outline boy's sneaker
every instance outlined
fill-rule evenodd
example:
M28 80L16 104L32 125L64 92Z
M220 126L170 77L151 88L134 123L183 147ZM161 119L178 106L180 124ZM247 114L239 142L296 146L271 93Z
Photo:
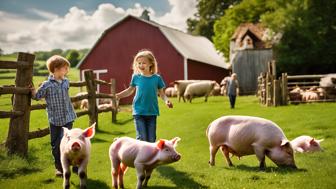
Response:
M62 171L57 169L56 168L55 175L57 177L62 177L63 175Z

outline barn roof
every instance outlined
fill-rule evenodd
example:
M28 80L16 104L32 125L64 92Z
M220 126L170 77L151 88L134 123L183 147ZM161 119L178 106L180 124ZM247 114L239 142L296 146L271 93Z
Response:
M87 54L80 62L76 67L79 68L82 63L83 63L87 56L103 37L110 30L126 19L130 17L146 23L158 28L173 46L181 55L187 59L189 59L219 67L227 69L230 67L226 62L223 56L218 53L217 52L212 42L206 38L202 36L194 36L172 28L165 26L159 24L151 21L144 20L140 18L131 15L127 15L118 21L105 31L104 32Z

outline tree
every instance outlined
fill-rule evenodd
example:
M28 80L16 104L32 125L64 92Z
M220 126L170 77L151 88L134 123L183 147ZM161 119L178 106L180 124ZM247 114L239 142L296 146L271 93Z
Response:
M223 16L225 10L229 8L231 6L240 2L242 0L196 0L198 1L197 6L198 11L194 16L197 18L189 18L187 21L188 28L188 32L189 32L196 35L201 35L206 37L210 40L212 41L212 38L214 34L213 27L214 24L216 20Z
M215 33L214 38L214 43L217 49L224 53L227 58L229 55L229 47L230 39L238 25L245 22L261 23L275 33L281 33L282 37L279 42L273 46L274 51L277 62L278 73L285 72L289 74L297 74L336 73L336 26L336 1L320 0L275 0L271 1L253 0L244 0L239 4L225 11L225 15L215 22L214 29Z
M279 72L286 72L290 74L305 74L328 73L336 73L336 60L335 62L336 52L335 50L336 46L336 20L334 19L336 16L336 1L320 0L294 0L283 2L279 1L274 2L273 6L276 8L274 12L266 14L262 17L265 23L273 30L277 32L282 32L283 36L279 44L274 47L277 57L277 65Z
M79 52L76 50L70 50L67 55L66 57L69 62L70 62L72 68L73 67L74 67L78 64L79 60L79 56L80 56Z
M3 55L3 51L0 47L0 55Z

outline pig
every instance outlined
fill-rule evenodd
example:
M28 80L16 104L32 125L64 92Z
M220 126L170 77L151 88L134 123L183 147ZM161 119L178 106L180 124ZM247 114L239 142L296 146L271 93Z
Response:
M63 188L70 189L70 165L78 167L78 174L80 178L80 188L86 188L87 173L87 166L90 156L90 152L91 146L90 139L94 136L95 132L95 123L89 127L84 130L78 128L74 128L70 130L66 128L62 128L64 133L60 146L61 160L63 171Z
M176 137L170 140L165 140L161 139L155 143L151 143L143 141L136 140L132 138L126 137L121 137L114 140L109 149L109 156L111 161L111 165L112 187L118 189L118 181L120 188L124 188L123 180L123 176L128 166L136 169L137 175L137 189L147 186L148 181L154 168L159 165L172 163L180 160L181 156L175 149L180 138Z
M323 150L320 145L320 141L321 142L324 140L322 139L318 140L313 138L314 137L308 136L299 136L291 141L291 145L292 145L295 152L301 152L299 153L310 152L323 151Z
M215 163L215 156L219 148L221 148L221 150L226 159L229 166L233 166L229 156L230 153L239 157L255 154L260 162L259 166L260 170L264 170L266 168L265 161L265 155L271 159L277 166L284 166L296 168L294 157L293 149L290 142L286 137L280 127L279 127L274 123L272 121L257 117L245 116L223 116L213 121L207 128L206 133L210 146L209 148L210 152L210 159L209 164L214 167Z
M314 101L319 100L319 97L317 93L312 91L303 91L305 92L301 93L302 97L302 101L305 102L310 102Z
M185 98L191 103L193 98L196 97L205 96L205 102L207 102L207 99L209 95L210 95L213 90L216 83L216 81L200 81L202 82L193 83L188 85L186 89L184 94L184 98Z

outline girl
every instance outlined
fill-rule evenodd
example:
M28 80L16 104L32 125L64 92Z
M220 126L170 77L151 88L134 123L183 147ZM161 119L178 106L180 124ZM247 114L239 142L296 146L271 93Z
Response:
M136 130L136 139L151 142L155 142L156 138L156 120L159 113L157 94L159 93L160 97L164 100L165 104L171 109L173 105L169 100L165 94L163 90L165 86L164 82L160 75L157 74L157 63L155 58L152 52L148 50L141 50L135 55L133 62L133 73L131 81L129 87L120 93L116 94L116 98L119 99L130 96L136 90L136 93L134 97L132 106L135 126Z

